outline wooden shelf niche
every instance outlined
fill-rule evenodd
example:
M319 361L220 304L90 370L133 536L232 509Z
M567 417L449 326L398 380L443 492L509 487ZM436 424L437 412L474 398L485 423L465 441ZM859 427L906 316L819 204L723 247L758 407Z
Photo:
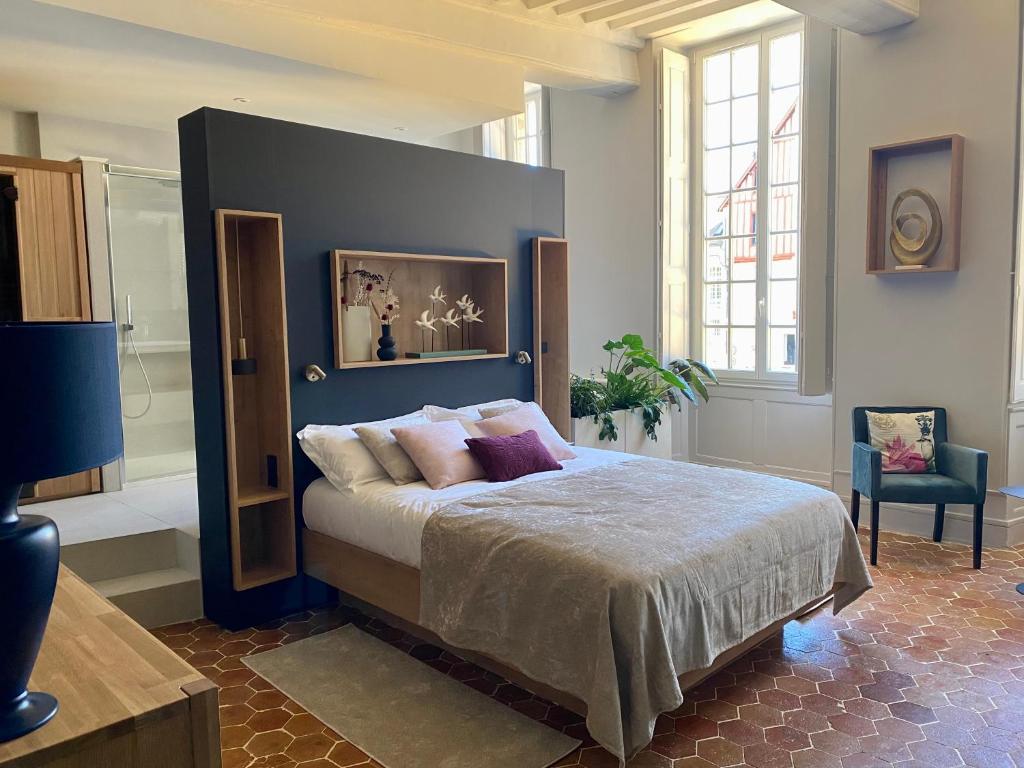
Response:
M568 244L564 238L536 237L533 242L534 379L535 400L565 439L571 440L570 380L569 367L569 269Z
M876 275L895 275L952 272L958 271L960 258L964 151L964 138L956 133L919 140L908 141L873 147L869 150L869 169L866 273ZM898 268L899 263L891 253L889 242L891 212L896 196L904 190L915 187L923 189L935 198L942 220L942 238L936 253L924 268ZM909 201L901 210L905 213L922 212L927 219L927 211L919 201Z
M283 252L282 222L280 214L218 209L216 213L217 252L225 412L229 512L233 585L240 591L297 575L292 471L290 401ZM233 374L232 358L239 356L238 340L244 330L248 358L255 359L255 373Z
M504 358L508 356L508 312L507 261L503 259L362 251L335 250L330 254L335 355L335 368L343 369ZM371 360L345 361L343 330L349 303L356 294L357 284L353 273L360 265L369 272L392 278L391 284L400 301L400 316L390 330L397 343L398 357L392 361L380 361L376 355L381 326L379 317L371 317ZM429 351L433 335L433 351L444 352L447 348L449 334L440 320L436 322L437 333L425 335L415 323L423 311L431 309L430 295L437 285L441 286L448 304L435 306L436 315L443 315L465 293L484 311L480 323L472 323L467 348L485 349L486 353L474 355L445 355L423 358L409 358L405 353ZM462 333L461 328L450 331L451 349L462 350Z

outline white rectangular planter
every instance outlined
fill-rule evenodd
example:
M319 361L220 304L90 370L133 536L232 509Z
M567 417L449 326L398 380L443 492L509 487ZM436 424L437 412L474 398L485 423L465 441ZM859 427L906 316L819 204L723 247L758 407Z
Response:
M642 413L639 408L631 411L619 411L612 413L618 432L618 439L614 441L599 440L600 425L595 423L592 417L573 419L575 444L585 447L624 452L656 458L672 459L671 413L664 414L662 422L657 429L658 441L651 441L644 430Z

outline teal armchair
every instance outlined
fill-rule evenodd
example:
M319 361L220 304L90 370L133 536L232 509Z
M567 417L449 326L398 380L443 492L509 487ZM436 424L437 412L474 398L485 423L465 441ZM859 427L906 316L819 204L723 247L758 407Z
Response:
M986 492L988 452L948 443L946 409L927 406L917 407L859 407L852 409L853 437L851 515L854 526L858 525L861 494L871 499L871 534L870 563L876 566L879 523L879 507L881 502L926 504L935 506L933 541L942 541L946 504L970 504L974 506L973 534L973 568L981 568L983 517ZM866 410L871 412L902 413L932 410L936 413L933 433L936 449L936 473L916 474L881 473L881 453L870 446Z

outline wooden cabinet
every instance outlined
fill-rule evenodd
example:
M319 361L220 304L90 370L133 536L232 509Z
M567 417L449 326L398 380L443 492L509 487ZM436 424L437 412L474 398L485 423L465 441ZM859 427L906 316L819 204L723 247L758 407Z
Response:
M216 214L217 256L228 481L228 492L233 584L235 590L243 590L291 577L297 574L292 472L292 442L283 251L282 220L279 214L217 209ZM241 358L250 361L247 367L235 365Z
M221 765L217 687L62 565L50 618L29 688L54 694L61 706L51 722L18 739L0 745L0 768L149 768L217 768Z
M551 422L566 440L572 439L569 387L568 243L562 238L539 237L534 239L533 252L534 375L535 389L534 399L541 407Z
M32 321L87 321L92 319L80 163L52 161L0 155L0 257L0 319ZM98 491L100 487L99 470L90 470L73 475L41 481L26 489L28 502Z

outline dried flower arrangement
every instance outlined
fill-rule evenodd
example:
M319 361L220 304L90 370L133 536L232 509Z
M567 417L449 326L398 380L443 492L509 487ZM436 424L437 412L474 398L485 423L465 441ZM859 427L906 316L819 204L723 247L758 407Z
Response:
M360 261L355 270L343 274L341 279L343 292L341 298L341 304L352 306L369 306L383 325L389 325L399 318L400 301L393 288L393 278L395 270L391 270L385 279L383 275L366 270ZM358 279L355 296L350 303L345 292L349 275Z

